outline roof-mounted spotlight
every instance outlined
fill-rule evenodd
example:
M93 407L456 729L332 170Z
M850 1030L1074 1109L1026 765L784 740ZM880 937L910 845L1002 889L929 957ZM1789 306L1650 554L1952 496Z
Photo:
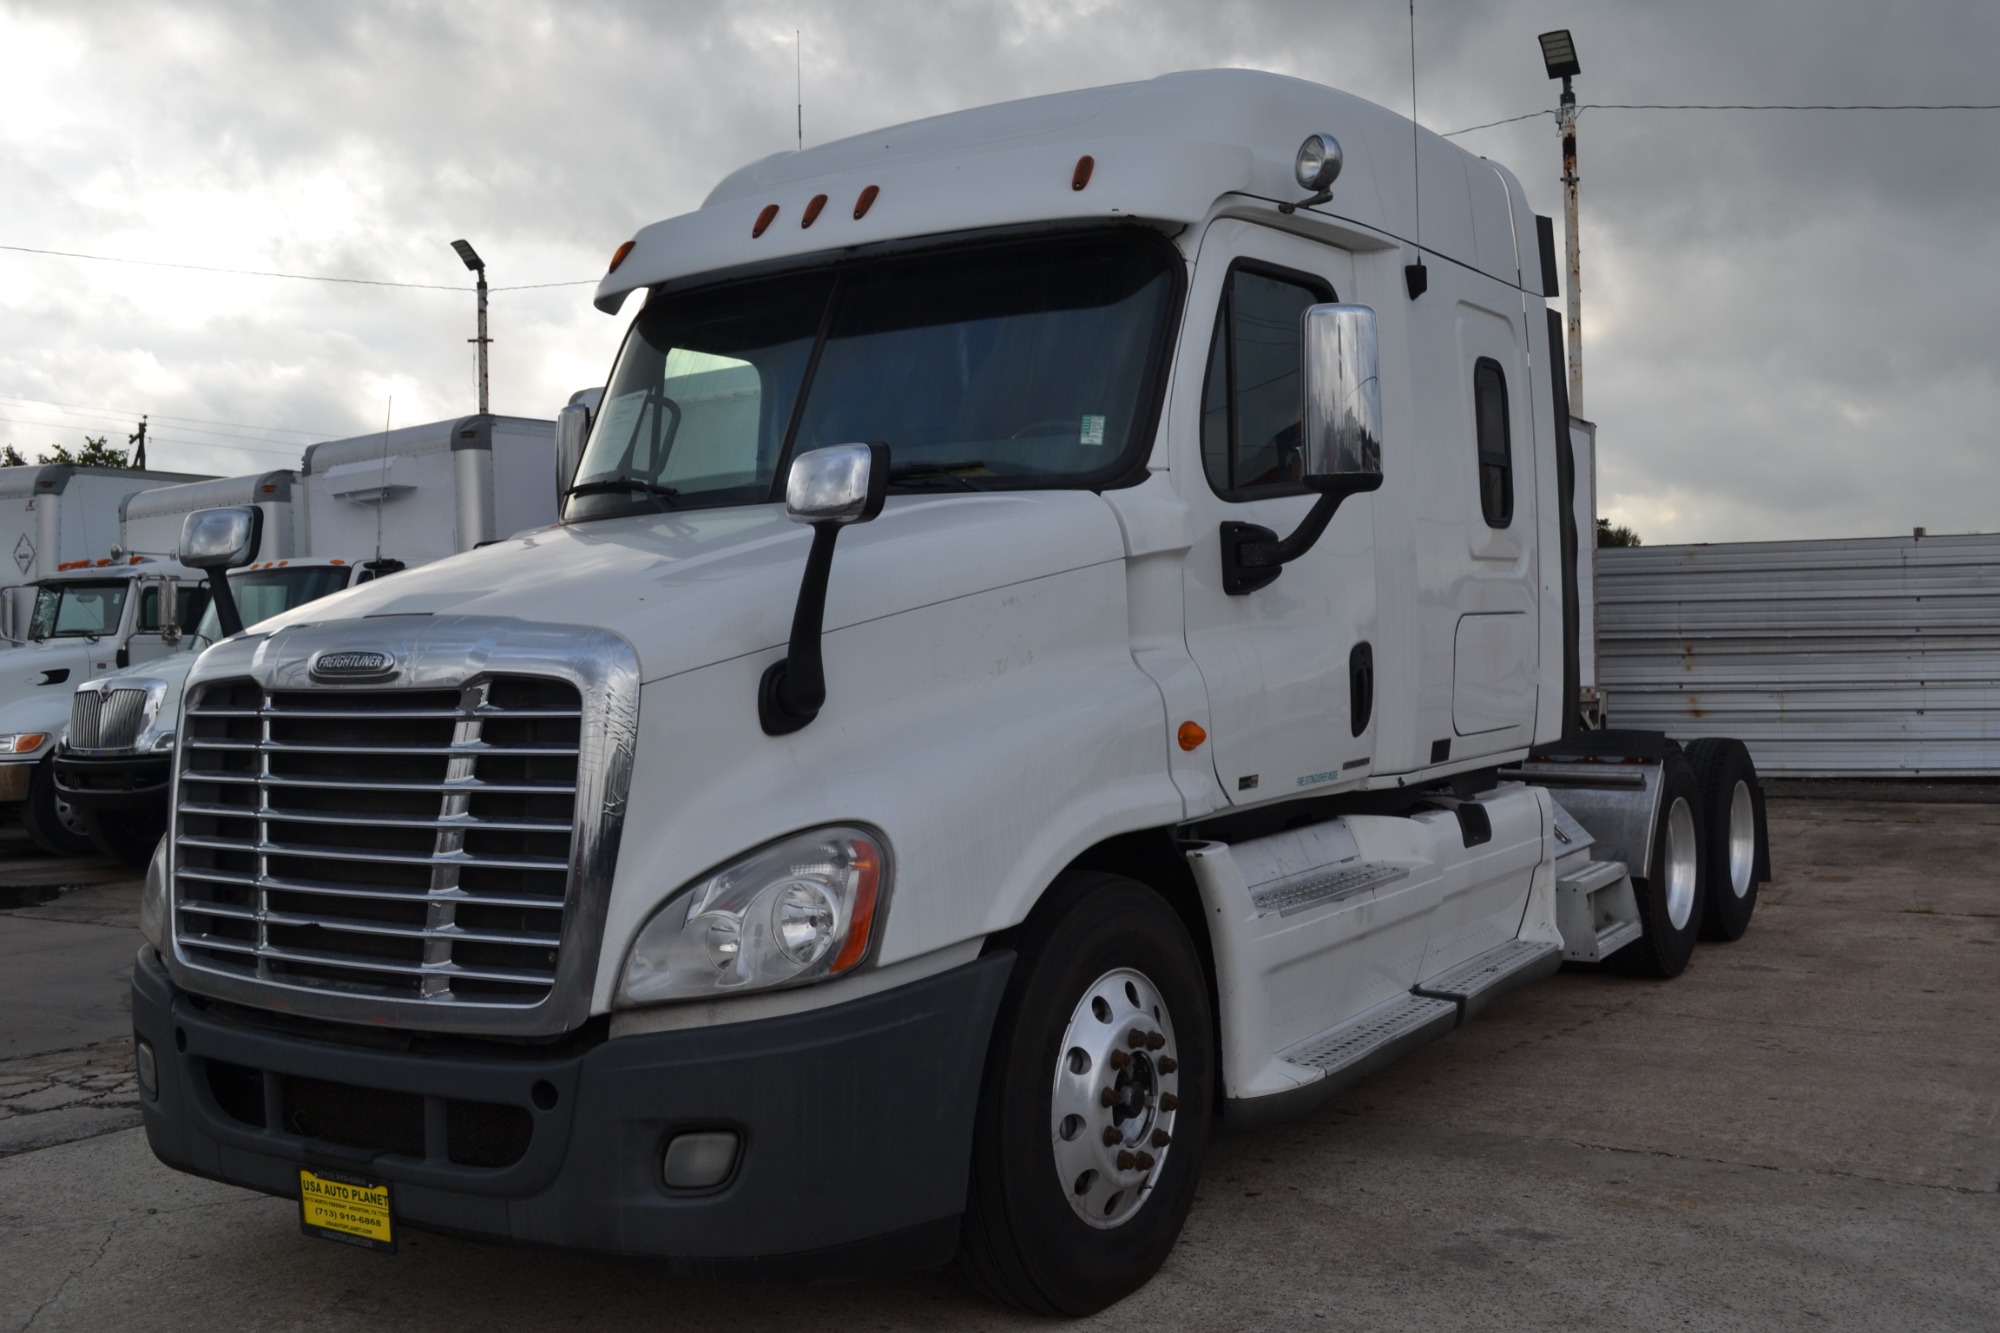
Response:
M1314 207L1331 199L1331 186L1340 173L1344 162L1342 149L1332 134L1317 133L1308 136L1301 145L1295 157L1295 178L1300 188L1313 192L1310 198L1294 203L1280 204L1280 212L1291 213L1300 207Z

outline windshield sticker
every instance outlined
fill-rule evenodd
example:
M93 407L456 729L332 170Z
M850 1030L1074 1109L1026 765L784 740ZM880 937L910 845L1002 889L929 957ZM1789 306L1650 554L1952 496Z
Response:
M1106 417L1102 415L1084 414L1081 419L1079 445L1091 447L1101 447L1105 441L1105 431Z

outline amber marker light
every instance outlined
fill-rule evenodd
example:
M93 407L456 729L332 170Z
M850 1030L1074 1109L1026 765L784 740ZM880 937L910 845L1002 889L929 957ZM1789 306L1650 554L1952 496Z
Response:
M15 753L29 753L39 748L47 738L46 733L23 733L14 738L13 749Z
M857 879L853 912L844 943L828 970L828 975L838 975L858 964L865 954L872 934L873 918L877 905L882 866L877 849L856 839L853 844L853 869Z
M779 214L779 206L774 203L765 206L758 216L752 228L752 235L753 239L761 237Z
M1199 724L1190 720L1182 723L1178 729L1177 738L1180 748L1190 752L1200 747L1206 741L1207 733Z
M1078 159L1073 172L1071 186L1074 191L1082 191L1090 182L1094 168L1094 158L1090 155L1083 155Z
M615 251L607 270L607 275L616 271L632 251L636 243L635 239L622 243Z
M802 229L809 228L819 216L827 201L827 196L823 194L817 194L809 201L803 213L801 224Z
M863 189L858 196L854 209L853 215L856 220L862 219L872 206L879 193L879 187L871 184Z

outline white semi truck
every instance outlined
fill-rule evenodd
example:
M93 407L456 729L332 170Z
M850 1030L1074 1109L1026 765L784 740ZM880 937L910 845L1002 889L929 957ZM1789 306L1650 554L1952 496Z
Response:
M132 1003L145 1125L156 1155L180 1169L298 1200L307 1230L380 1248L421 1227L707 1265L846 1273L951 1260L995 1298L1047 1313L1098 1310L1147 1280L1181 1231L1213 1124L1294 1116L1569 959L1671 978L1703 935L1740 935L1766 871L1757 776L1741 746L1576 729L1576 529L1549 235L1509 175L1381 108L1292 78L1223 70L971 110L757 162L619 249L595 299L607 313L644 294L593 421L568 408L561 523L282 616L207 650L188 679L170 833L149 871ZM215 569L244 558L225 524L181 553Z
M124 530L128 549L177 548L186 518L202 509L232 505L257 507L260 538L249 567L229 575L244 623L251 626L280 613L387 573L467 551L501 533L553 521L554 422L482 415L309 446L299 473L281 471L172 487L137 495L128 502ZM181 692L194 658L188 655L80 680L63 700L68 728L52 760L52 792L65 832L118 859L143 865L166 826L168 784ZM222 636L213 606L191 640L200 649Z

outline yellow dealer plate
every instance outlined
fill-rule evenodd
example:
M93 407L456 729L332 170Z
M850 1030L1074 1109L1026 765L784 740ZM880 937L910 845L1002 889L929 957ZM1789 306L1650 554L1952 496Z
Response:
M373 1182L353 1176L300 1169L301 1228L307 1234L389 1252L395 1250L389 1188L386 1183Z

